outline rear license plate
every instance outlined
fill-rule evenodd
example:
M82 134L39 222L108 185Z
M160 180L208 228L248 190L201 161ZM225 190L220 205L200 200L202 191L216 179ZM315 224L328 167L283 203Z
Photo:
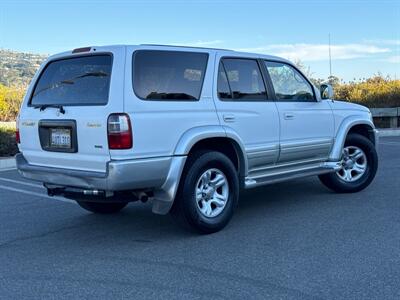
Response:
M55 148L60 148L64 149L71 148L71 130L69 129L58 129L60 128L55 129L51 128L53 129L50 129L50 147Z

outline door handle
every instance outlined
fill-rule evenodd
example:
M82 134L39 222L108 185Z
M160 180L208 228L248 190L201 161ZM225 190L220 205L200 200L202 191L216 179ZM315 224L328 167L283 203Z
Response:
M284 113L284 119L287 120L291 120L295 118L294 114L290 113Z
M235 116L232 114L226 114L228 115L223 115L223 120L226 122L235 122Z

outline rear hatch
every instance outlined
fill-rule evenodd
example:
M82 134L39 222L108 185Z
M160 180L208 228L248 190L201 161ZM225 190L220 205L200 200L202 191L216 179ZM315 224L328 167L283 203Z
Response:
M35 165L68 169L101 172L106 172L106 166L110 158L107 135L107 119L110 114L123 111L123 76L125 52L125 47L103 47L99 48L88 48L53 57L39 70L28 91L19 117L20 149L27 161L31 164Z

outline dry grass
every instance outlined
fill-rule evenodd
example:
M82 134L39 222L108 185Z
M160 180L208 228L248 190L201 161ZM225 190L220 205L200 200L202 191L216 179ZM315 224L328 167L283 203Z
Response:
M381 76L376 76L361 82L342 83L335 86L335 98L347 100L353 102L372 108L400 107L400 80L392 80L389 78L385 78Z

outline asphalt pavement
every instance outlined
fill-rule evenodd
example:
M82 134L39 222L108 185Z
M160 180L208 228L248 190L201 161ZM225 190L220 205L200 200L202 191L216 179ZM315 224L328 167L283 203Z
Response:
M108 216L92 215L71 202L45 196L45 189L37 183L23 180L15 170L0 172L0 299L121 298L188 299L400 299L400 137L381 138L379 149L380 163L376 178L367 190L354 194L336 194L328 190L314 177L296 180L264 187L242 193L238 209L229 225L219 233L201 236L186 232L176 225L170 216L152 215L150 204L132 203L119 214Z

